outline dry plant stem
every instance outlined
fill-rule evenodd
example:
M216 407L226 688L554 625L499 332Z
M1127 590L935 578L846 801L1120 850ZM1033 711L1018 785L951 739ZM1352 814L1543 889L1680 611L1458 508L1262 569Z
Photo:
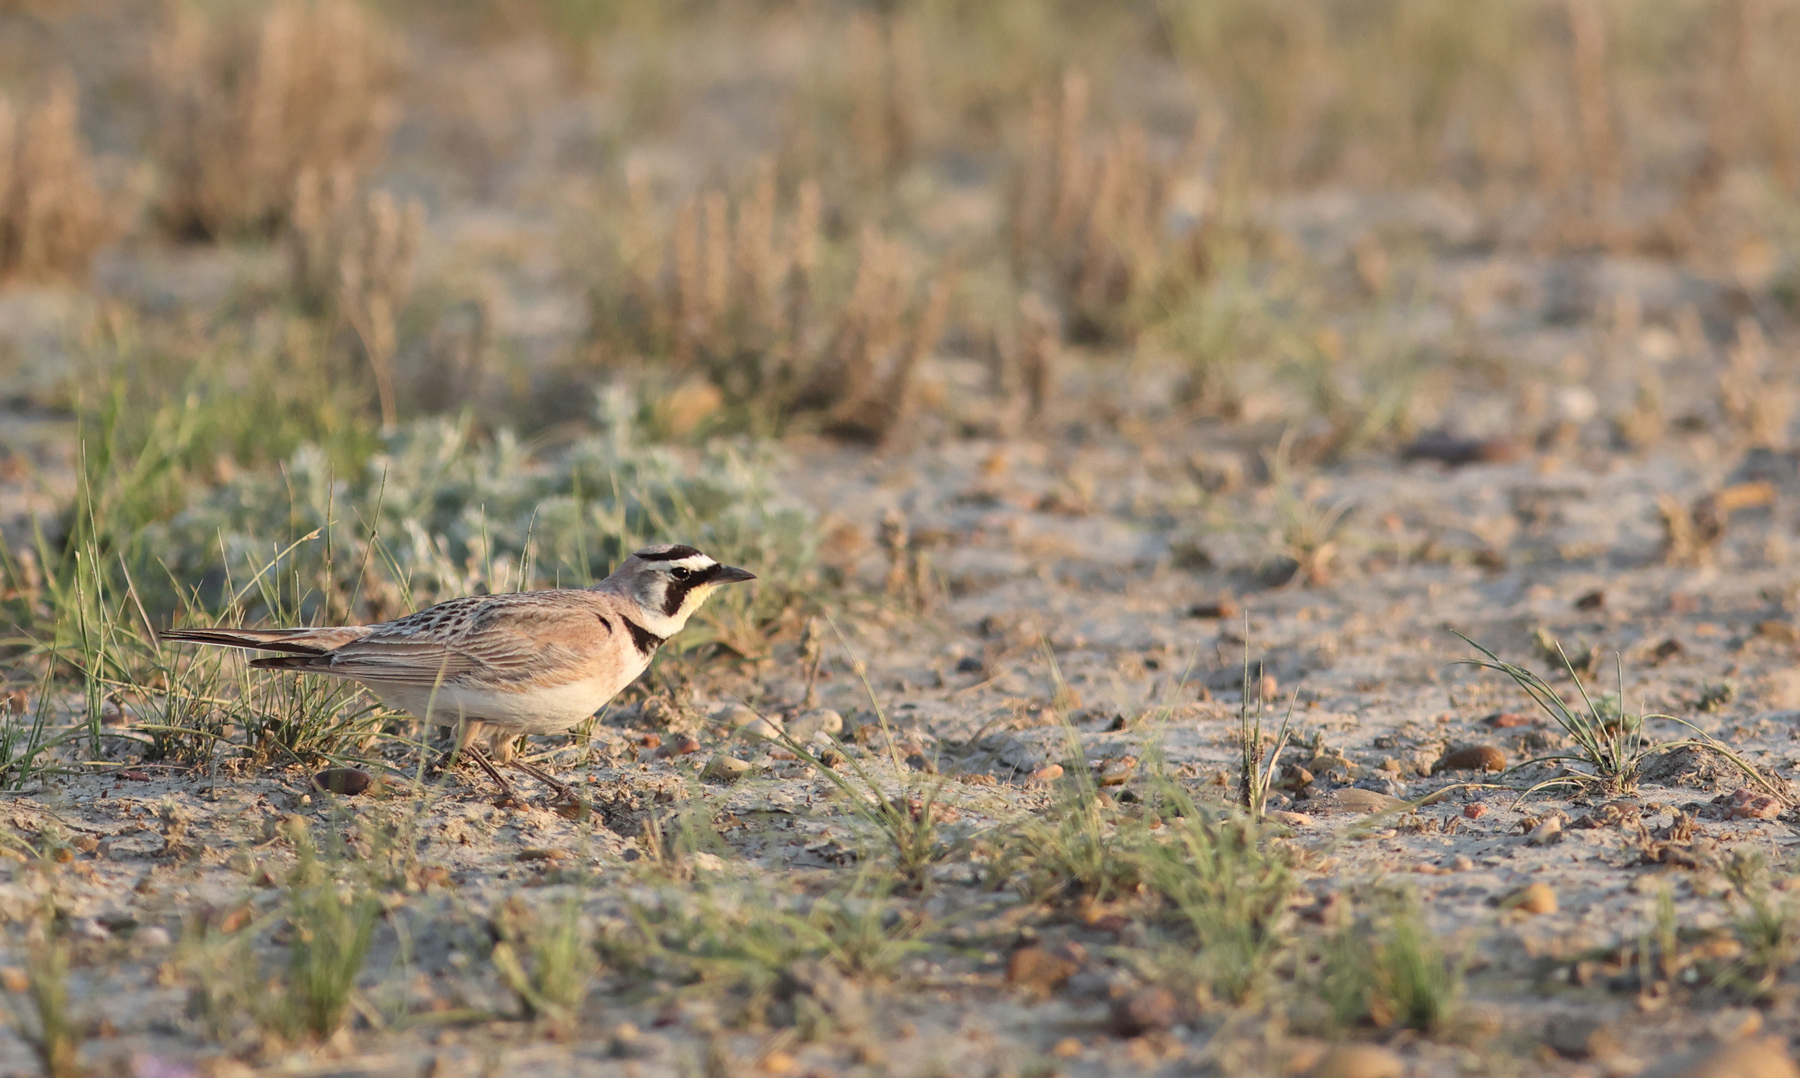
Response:
M1297 700L1297 690L1293 693L1281 727L1264 763L1262 715L1267 705L1260 682L1255 687L1257 703L1253 713L1251 706L1252 680L1249 650L1249 617L1245 613L1245 649L1239 717L1238 741L1240 751L1239 802L1254 821L1260 821L1265 813L1268 793L1273 784L1280 757L1290 737L1293 710Z

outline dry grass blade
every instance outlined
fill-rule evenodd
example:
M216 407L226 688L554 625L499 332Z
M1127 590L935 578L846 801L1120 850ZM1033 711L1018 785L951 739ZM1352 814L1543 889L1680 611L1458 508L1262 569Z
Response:
M1252 685L1252 665L1249 655L1247 612L1245 618L1245 651L1237 737L1239 749L1238 801L1253 820L1260 821L1263 817L1281 755L1290 738L1293 710L1298 698L1297 691L1291 695L1287 711L1273 743L1265 753L1262 717L1267 705L1258 676L1256 685ZM1251 704L1253 690L1256 698L1255 708Z

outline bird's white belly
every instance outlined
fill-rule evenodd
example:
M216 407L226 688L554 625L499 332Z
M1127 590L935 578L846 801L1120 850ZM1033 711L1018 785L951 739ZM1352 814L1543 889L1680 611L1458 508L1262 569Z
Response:
M615 677L583 679L554 686L534 687L525 691L506 691L483 687L446 685L436 687L379 685L368 686L386 706L424 719L438 725L453 726L470 719L528 734L564 732L590 717L632 679L619 683Z

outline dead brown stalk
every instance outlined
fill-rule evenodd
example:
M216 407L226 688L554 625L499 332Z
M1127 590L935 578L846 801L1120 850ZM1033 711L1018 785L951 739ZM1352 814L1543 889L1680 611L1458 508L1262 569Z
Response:
M393 93L400 63L399 43L358 4L346 0L279 0L254 23L239 19L205 20L188 5L170 5L171 21L153 47L151 93L157 116L154 151L163 171L159 213L166 226L180 234L213 237L276 229L288 218L300 174L346 168L360 172L377 156L397 115Z
M847 292L837 292L822 254L821 197L816 183L802 182L784 206L771 169L765 169L754 185L735 201L719 190L707 192L680 206L665 242L666 260L635 229L620 240L618 263L623 275L596 288L596 329L603 362L664 359L681 397L662 410L681 415L684 428L696 425L695 408L742 407L752 425L767 425L805 414L827 433L859 440L881 440L897 427L911 411L914 375L941 335L953 290L949 267L925 277L912 253L871 225L864 228L855 249L854 272ZM634 206L649 202L640 189L633 194Z
M94 167L78 130L78 106L74 86L69 80L57 80L41 100L20 114L9 100L0 96L0 281L76 279L85 275L95 252L116 233L122 215L109 208L95 178Z
M296 185L288 241L293 286L302 301L340 317L353 329L369 362L376 385L384 426L393 427L398 420L393 361L398 345L395 321L409 294L412 267L423 226L423 208L415 199L402 205L384 190L357 199L353 172L341 166L323 177L314 170L303 171Z
M1089 147L1085 133L1089 91L1087 79L1077 71L1066 74L1058 95L1040 95L1034 103L1022 165L1015 179L1009 237L1014 274L1024 284L1042 287L1062 307L1068 333L1079 340L1128 340L1135 336L1146 295L1164 278L1179 271L1191 247L1174 242L1164 231L1175 178L1186 162L1179 158L1160 160L1152 153L1143 130L1125 126L1097 149Z

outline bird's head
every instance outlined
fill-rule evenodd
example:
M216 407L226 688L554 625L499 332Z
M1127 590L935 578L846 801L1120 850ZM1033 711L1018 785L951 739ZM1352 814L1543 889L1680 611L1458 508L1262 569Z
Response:
M597 586L632 600L641 608L642 627L664 638L674 635L701 606L714 589L725 584L755 579L755 575L747 570L722 564L691 546L671 544L659 544L641 549L631 555L609 576Z

